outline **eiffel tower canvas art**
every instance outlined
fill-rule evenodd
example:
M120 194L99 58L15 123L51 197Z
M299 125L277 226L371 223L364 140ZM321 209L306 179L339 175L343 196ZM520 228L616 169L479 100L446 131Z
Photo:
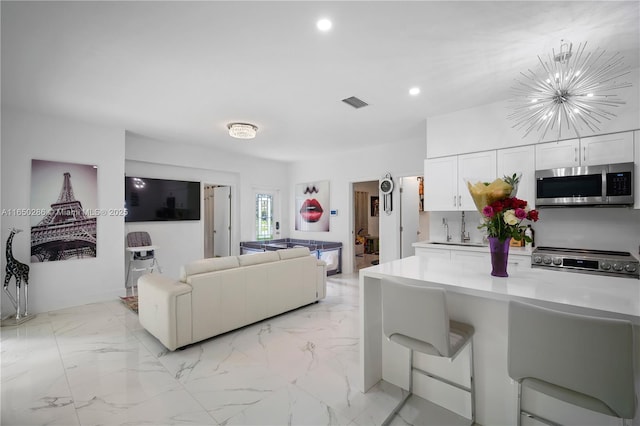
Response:
M43 262L96 257L96 245L97 237L96 226L98 210L96 206L97 196L97 167L87 165L37 160L32 160L31 231L31 262ZM72 187L72 176L75 182Z

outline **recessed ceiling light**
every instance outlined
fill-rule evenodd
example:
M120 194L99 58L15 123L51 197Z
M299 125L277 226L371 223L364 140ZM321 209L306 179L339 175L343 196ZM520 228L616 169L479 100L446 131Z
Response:
M324 32L329 31L332 27L332 22L328 19L324 18L319 20L318 20L316 25L319 30Z
M420 92L420 88L418 87L412 87L411 89L410 87L409 93L410 95L415 96L419 94Z
M251 139L255 138L258 128L258 127L252 124L248 123L229 123L227 126L229 130L229 135L235 138L242 139Z

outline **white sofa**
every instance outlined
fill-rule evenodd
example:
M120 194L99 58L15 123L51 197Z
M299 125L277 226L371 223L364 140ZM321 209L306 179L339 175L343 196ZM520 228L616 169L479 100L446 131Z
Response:
M138 300L139 320L142 326L170 350L206 339L323 299L326 293L326 263L311 255L307 247L200 260L182 266L180 280L171 279L161 274L146 274L138 279Z

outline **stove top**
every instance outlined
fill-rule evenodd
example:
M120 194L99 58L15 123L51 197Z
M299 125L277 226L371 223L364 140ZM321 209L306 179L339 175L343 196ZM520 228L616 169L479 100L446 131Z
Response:
M640 278L640 261L628 252L550 247L541 246L534 249L532 253L531 262L532 267L542 268L603 275L616 276L635 278Z

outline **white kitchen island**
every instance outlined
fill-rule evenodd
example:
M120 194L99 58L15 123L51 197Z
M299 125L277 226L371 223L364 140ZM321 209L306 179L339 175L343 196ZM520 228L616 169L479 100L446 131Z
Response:
M626 319L635 323L636 349L636 388L640 388L640 280L537 269L509 267L509 278L491 277L489 262L463 262L423 256L413 256L360 270L360 309L361 331L360 359L362 376L359 385L364 393L382 379L407 389L409 380L409 359L408 350L387 340L382 333L380 278L393 277L408 284L438 286L446 289L449 312L452 319L473 325L476 331L474 342L477 423L484 425L516 425L517 386L507 375L507 301L517 300L568 312ZM525 396L524 404L538 405L551 416L567 424L620 424L610 419L542 397ZM430 400L434 400L467 417L469 402L459 395L451 394L414 375L415 394ZM458 381L469 375L463 367L469 358L453 364L427 357L416 356L414 363L438 369L439 373ZM640 413L632 424L640 425Z

